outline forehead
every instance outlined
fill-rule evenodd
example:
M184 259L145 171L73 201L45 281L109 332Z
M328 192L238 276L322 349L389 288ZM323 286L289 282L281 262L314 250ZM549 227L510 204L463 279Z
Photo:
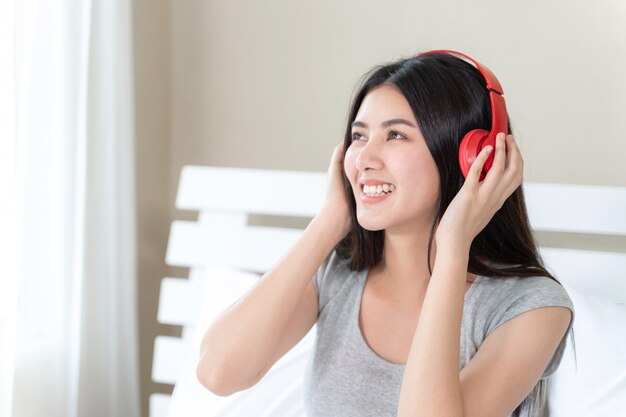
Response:
M394 118L402 118L417 124L411 108L404 96L395 88L385 85L372 89L363 100L354 120L364 122L371 126L378 126L382 121Z

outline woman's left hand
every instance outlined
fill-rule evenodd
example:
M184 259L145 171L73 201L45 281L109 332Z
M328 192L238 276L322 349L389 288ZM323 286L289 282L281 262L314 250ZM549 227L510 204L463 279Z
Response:
M465 181L463 185L446 210L437 228L436 241L438 246L450 244L469 250L470 245L478 233L483 229L502 206L507 198L521 185L523 178L523 159L512 135L505 136L504 132L499 132L496 138L495 154L492 166L482 182L478 182L484 165L490 153L487 148L483 148L471 166ZM505 139L507 148L505 151Z

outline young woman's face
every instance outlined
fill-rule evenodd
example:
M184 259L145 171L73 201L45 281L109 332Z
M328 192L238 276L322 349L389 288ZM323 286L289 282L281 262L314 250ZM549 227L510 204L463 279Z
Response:
M381 230L415 231L425 227L430 228L436 212L439 193L439 176L437 168L423 137L410 107L404 96L395 89L388 86L380 86L369 92L364 99L353 123L352 132L352 141L345 155L344 162L344 170L351 184L356 202L357 219L362 228L370 231ZM363 184L372 185L389 184L392 191L382 196L374 197L365 196Z

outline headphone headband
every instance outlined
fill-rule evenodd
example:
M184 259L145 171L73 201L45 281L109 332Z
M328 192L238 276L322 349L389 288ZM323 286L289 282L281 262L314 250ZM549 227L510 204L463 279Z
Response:
M447 53L456 55L464 58L472 63L479 71L483 76L484 80L485 79L488 90L493 91L501 95L503 94L503 89L501 85L495 76L486 66L482 65L478 62L472 58L464 54L457 51L449 50L432 50L417 55L417 57L434 53Z
M502 87L493 73L486 67L470 57L457 51L449 50L433 50L416 55L415 58L426 55L436 53L445 53L459 56L471 62L478 70L482 75L485 81L490 100L492 119L492 123L491 130L475 129L465 134L460 144L459 157L462 172L466 176L469 168L482 148L488 145L495 147L495 143L496 135L500 132L509 133L508 128L508 119ZM493 159L493 154L491 154L486 161L484 165L481 180L492 165Z

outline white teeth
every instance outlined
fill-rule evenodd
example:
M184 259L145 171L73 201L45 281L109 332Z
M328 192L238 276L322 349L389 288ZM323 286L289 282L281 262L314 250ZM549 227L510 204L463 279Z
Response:
M365 195L372 196L381 196L394 191L396 187L392 184L385 184L376 186L374 185L370 186L366 185L362 188Z

